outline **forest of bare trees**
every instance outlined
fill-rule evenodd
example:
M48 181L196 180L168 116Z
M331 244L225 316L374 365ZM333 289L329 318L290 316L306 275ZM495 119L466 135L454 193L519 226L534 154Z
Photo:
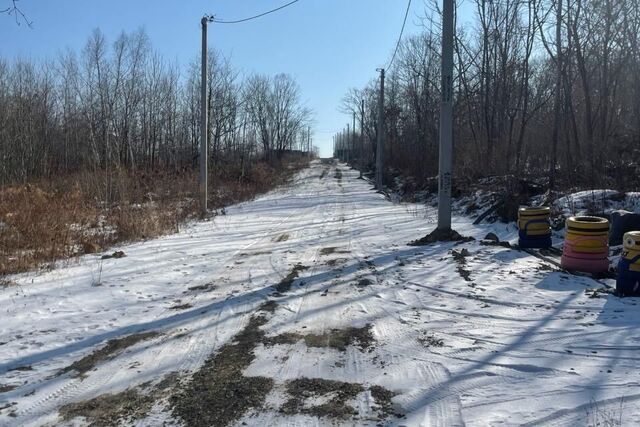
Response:
M68 50L54 58L40 62L21 59L0 58L0 172L0 185L79 171L124 169L132 171L158 168L177 171L197 165L200 145L199 116L200 91L199 58L195 58L184 75L179 65L166 60L152 50L150 41L143 30L129 34L123 33L111 44L99 30L95 30L80 53ZM291 77L283 74L272 77L259 75L242 78L226 59L210 50L208 74L209 151L213 168L227 164L240 165L242 175L255 159L277 157L289 150L308 150L310 111L301 104L299 87Z
M455 53L454 108L455 171L458 181L499 174L512 174L518 177L547 177L550 187L562 188L604 185L624 190L637 186L640 153L640 3L634 0L523 0L509 1L474 0L458 5L472 23L464 24L458 19ZM405 40L394 65L387 73L384 122L386 166L421 180L437 174L440 67L439 11L435 3L427 10L422 32ZM351 90L344 98L343 111L358 115L358 132L355 137L344 132L336 136L342 157L349 156L354 163L360 162L360 144L364 141L365 163L373 167L376 149L378 81L373 79L366 87Z
M201 142L200 123L200 58L196 57L187 68L166 60L153 50L145 32L123 33L111 43L99 30L94 30L81 52L65 51L52 59L37 61L18 58L0 58L0 275L24 271L44 263L81 254L99 252L118 242L145 239L178 230L183 221L197 216L197 178ZM306 164L310 147L310 112L301 102L299 85L289 76L242 75L220 54L210 50L207 82L208 100L209 205L212 212L224 213L225 206L250 199L283 183L297 170Z

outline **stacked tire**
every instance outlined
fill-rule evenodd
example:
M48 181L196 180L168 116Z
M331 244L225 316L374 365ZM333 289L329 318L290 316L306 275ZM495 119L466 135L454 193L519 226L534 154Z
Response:
M520 248L548 248L552 246L550 220L550 207L525 207L519 209L518 214L519 244Z
M617 293L622 296L640 296L640 231L633 231L624 234L623 243L623 251L618 266L618 272L616 284Z
M590 273L602 273L608 271L609 267L609 248L608 244L609 236L609 221L604 218L588 216L580 216L578 217L571 217L566 220L566 231L561 262L562 267L568 270Z

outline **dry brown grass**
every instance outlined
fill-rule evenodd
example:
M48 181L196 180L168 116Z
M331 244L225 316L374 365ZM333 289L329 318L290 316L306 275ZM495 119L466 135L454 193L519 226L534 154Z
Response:
M151 238L178 231L181 223L197 216L197 170L177 172L155 171L134 172L123 170L115 170L108 173L103 171L92 173L86 172L0 188L0 277L41 267L50 267L54 261L89 253L101 252L117 243ZM212 174L210 189L210 209L216 209L250 199L283 183L296 171L304 166L306 162L290 160L276 166L259 163L254 164L250 173L241 180L238 167L217 166Z

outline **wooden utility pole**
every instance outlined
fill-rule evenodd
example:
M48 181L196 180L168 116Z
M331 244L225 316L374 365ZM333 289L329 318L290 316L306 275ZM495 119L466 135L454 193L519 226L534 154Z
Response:
M385 69L377 69L380 73L380 86L378 112L378 129L376 153L376 190L382 190L383 184L383 160L384 128L384 93L385 73Z
M441 105L440 116L439 173L438 184L439 188L438 211L438 229L445 231L451 230L451 203L452 169L453 119L453 106L452 102L453 82L453 48L454 26L454 0L443 0L442 50L441 69Z

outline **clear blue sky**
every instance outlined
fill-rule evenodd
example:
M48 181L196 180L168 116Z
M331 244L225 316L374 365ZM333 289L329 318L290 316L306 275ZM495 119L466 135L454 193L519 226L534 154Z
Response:
M406 0L301 0L290 7L261 19L238 25L213 25L210 29L209 44L230 58L233 65L243 73L256 72L270 74L285 72L294 76L300 84L305 102L315 113L314 143L320 147L323 157L331 154L333 132L345 126L350 119L338 111L341 98L350 87L360 87L376 76L375 69L388 61L397 40L406 8ZM6 58L21 57L36 59L51 57L67 47L80 51L94 28L100 28L112 42L122 30L129 32L144 27L155 48L167 58L185 67L199 53L200 33L199 21L204 13L213 13L220 19L230 20L250 16L284 4L288 0L108 0L20 0L19 5L33 22L33 28L16 25L12 18L0 15L0 55ZM419 31L419 16L423 16L424 0L413 0L405 35ZM0 0L0 10L9 4L9 0Z

